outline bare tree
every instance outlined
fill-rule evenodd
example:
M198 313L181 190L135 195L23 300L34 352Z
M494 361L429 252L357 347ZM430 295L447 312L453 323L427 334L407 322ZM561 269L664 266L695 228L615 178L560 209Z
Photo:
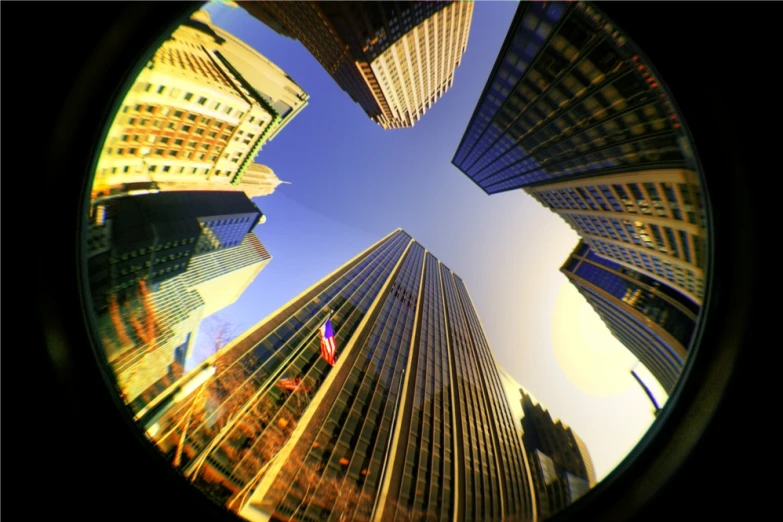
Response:
M245 364L233 365L228 361L218 359L215 364L215 375L204 382L197 392L192 394L167 413L162 422L168 429L157 438L160 447L177 446L177 454L180 454L186 436L190 427L199 428L206 435L215 431L205 425L208 416L214 416L215 412L208 410L211 405L216 405L229 414L245 401L253 392L244 390L251 373L248 367L255 363L249 357ZM232 339L236 328L229 324L213 322L215 326L211 331L207 330L215 354Z

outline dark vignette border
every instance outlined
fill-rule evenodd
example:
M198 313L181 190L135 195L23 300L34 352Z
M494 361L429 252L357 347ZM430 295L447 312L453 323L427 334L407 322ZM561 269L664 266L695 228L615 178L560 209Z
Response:
M584 499L551 520L648 520L700 518L722 512L750 493L753 467L741 458L744 451L736 436L748 428L749 404L758 388L752 366L765 364L754 356L760 346L750 340L761 320L750 313L760 292L756 219L749 180L764 180L761 157L749 153L758 147L747 104L753 95L753 86L766 80L760 73L745 78L725 64L761 62L759 40L725 44L725 28L735 25L738 4L711 4L708 14L696 4L611 3L598 4L647 54L668 85L691 132L709 182L714 234L710 292L698 355L670 407L643 442L621 466ZM103 125L134 66L142 60L146 51L198 4L173 2L97 3L29 4L30 29L51 46L68 48L66 55L52 53L43 75L24 88L53 106L49 142L36 150L44 153L42 208L46 209L51 242L34 245L36 309L40 316L33 359L40 365L41 390L31 393L51 402L45 418L30 419L32 429L21 432L25 446L47 448L45 459L30 461L15 480L23 488L42 473L55 473L55 484L48 486L44 501L31 506L39 515L102 514L111 518L218 518L222 512L179 478L133 428L115 396L106 393L108 384L92 351L80 303L79 273L80 227L74 227L83 210L89 170ZM764 509L764 502L748 502L747 509ZM764 461L765 451L750 451L752 457ZM15 12L5 4L6 22ZM51 248L58 250L53 263Z

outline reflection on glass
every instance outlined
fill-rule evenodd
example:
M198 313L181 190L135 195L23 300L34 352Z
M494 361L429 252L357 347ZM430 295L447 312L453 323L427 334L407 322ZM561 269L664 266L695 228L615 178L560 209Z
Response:
M423 182L385 202L382 167L367 161L399 162L423 180L433 167L404 164L405 150L368 159L357 152L352 171L341 171L334 137L363 125L361 149L381 149L398 134L412 133L452 111L466 122L446 145L454 166L442 165L455 185L468 177L471 209L488 211L511 190L514 205L548 213L571 241L568 254L546 266L588 310L589 320L611 334L619 365L588 369L598 379L624 379L623 392L634 394L638 429L646 429L675 390L686 364L705 293L707 217L690 140L667 92L638 49L594 8L585 3L477 4L469 2L246 2L209 5L181 24L144 65L111 121L96 167L86 239L91 306L108 368L138 425L168 461L211 500L249 520L544 520L581 498L625 456L642 433L623 434L630 446L607 449L598 442L611 437L612 423L580 424L579 434L531 396L534 385L566 411L556 391L574 365L541 367L547 378L525 384L538 363L535 330L549 332L549 323L529 318L550 299L534 295L536 272L525 268L524 288L503 287L515 300L473 298L470 293L499 283L474 277L479 267L510 285L518 256L554 258L530 243L521 251L487 251L471 265L469 248L481 250L482 232L466 231L457 249L446 248L447 220L423 243L399 227L432 187ZM361 252L344 238L371 221L360 198L400 220ZM447 105L459 67L487 72L468 94L477 105ZM494 30L493 11L510 26L503 42L473 59L467 52L468 33L484 42ZM337 232L327 207L341 196L331 183L355 197L351 224ZM341 111L339 121L320 122L316 135L306 133L309 112L333 105ZM558 316L557 331L577 331L565 340L584 352L590 342L578 338L577 318ZM289 223L268 224L261 205L289 218ZM309 186L315 187L320 211L302 207ZM292 166L312 154L319 168L299 173ZM431 127L419 135L436 152L443 148ZM509 310L520 316L509 323L481 323ZM290 68L306 79L306 92L283 68ZM285 188L276 170L300 180ZM584 400L572 382L567 403ZM320 241L302 249L314 229ZM273 261L263 242L282 252ZM281 63L274 63L258 51L276 53ZM266 154L275 169L255 162ZM290 257L294 244L307 260Z

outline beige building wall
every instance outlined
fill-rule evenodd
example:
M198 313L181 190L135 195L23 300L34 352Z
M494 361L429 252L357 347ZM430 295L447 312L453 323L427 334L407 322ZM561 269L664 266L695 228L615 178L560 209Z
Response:
M426 112L453 84L454 74L466 49L473 10L473 2L454 2L415 27L391 46L370 64L373 73L377 79L394 118L391 122L380 122L385 128L411 126L423 116Z
M98 162L93 189L93 197L125 191L124 185L132 183L157 183L160 190L195 190L202 185L205 190L230 190L241 182L241 175L263 144L279 131L280 118L275 111L287 103L295 105L295 113L306 105L306 95L283 71L234 37L211 26L214 36L184 24L176 29L169 40L165 41L139 75L123 101L111 125ZM229 57L239 64L236 69L227 62Z
M220 47L219 52L229 60L231 64L251 85L256 86L261 94L265 96L282 119L281 123L271 130L266 139L271 140L308 104L309 96L286 72L242 41L224 30L213 26L214 31L226 40Z
M706 231L697 172L687 169L660 169L620 174L591 177L522 189L549 209L558 214L600 255L677 289L697 304L701 305L704 291ZM620 211L610 205L611 198L620 204Z

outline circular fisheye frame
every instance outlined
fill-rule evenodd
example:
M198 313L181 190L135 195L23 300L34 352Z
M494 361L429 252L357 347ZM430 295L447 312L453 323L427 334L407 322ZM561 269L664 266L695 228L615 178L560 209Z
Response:
M710 215L699 158L674 97L646 55L602 12L587 2L247 2L207 3L183 20L140 64L105 125L91 183L84 244L89 318L102 367L141 435L181 477L223 509L249 521L544 520L566 509L612 473L674 402L695 353L709 291Z

